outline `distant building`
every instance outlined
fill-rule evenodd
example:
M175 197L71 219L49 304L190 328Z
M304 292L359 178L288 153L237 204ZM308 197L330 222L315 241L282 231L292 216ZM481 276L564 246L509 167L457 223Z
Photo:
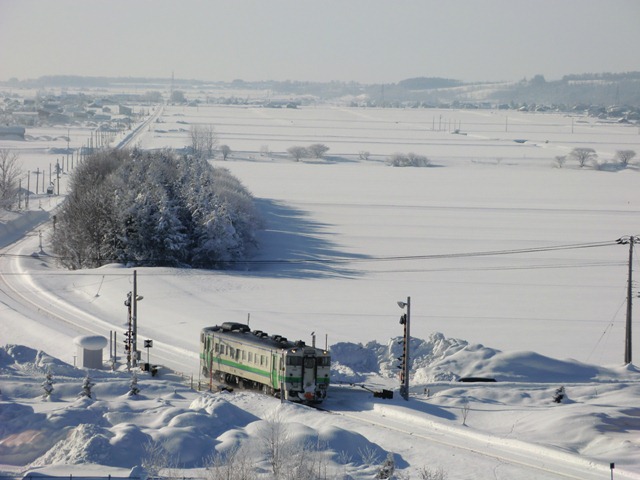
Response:
M25 140L25 128L20 126L0 126L0 139L7 140Z
M133 108L122 105L119 105L119 113L120 115L124 115L131 116L133 112Z

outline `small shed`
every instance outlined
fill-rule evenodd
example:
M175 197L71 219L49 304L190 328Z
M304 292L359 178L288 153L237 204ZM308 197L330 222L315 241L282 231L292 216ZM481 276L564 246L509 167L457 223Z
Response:
M84 368L101 369L103 365L103 350L107 345L108 341L105 337L97 335L91 335L87 336L79 336L74 338L73 341L77 348L78 366Z

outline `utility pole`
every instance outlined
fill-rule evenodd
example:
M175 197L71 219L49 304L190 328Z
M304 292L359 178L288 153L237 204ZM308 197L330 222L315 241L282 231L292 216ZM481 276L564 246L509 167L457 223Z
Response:
M627 305L625 331L625 349L624 360L625 364L632 364L632 301L633 295L632 280L633 266L632 268L633 256L633 247L635 243L640 243L640 236L625 236L617 240L617 244L629 244L628 276L627 293Z
M127 308L127 322L128 328L125 334L125 341L124 339L127 362L127 370L130 371L132 364L131 359L132 361L131 351L133 330L132 329L132 319L131 310L132 306L131 299L132 294L133 293L129 292L125 301L124 304Z
M133 363L134 366L137 366L138 361L137 340L137 280L137 272L135 269L133 272L133 284L132 301L132 322L133 328L132 341Z
M401 381L400 394L405 400L409 401L409 383L410 361L410 310L411 304L410 297L407 297L407 302L400 301L396 302L403 311L406 307L406 313L401 316L400 323L404 326L403 347L403 353L400 359L402 360L401 369Z
M133 365L138 367L138 360L140 360L140 353L137 349L137 302L142 300L143 296L137 294L137 272L135 269L133 272L133 289L131 297L132 315L132 329L131 346L133 357Z
M60 193L59 188L60 190L60 166L58 162L56 165L56 181L57 191L57 195L61 194Z

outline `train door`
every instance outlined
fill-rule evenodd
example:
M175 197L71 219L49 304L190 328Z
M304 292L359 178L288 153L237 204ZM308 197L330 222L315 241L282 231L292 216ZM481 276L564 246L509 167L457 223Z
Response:
M273 388L277 390L280 388L278 375L279 369L278 371L279 367L278 357L274 354L272 354L271 365L271 383Z
M302 378L303 384L303 390L306 392L315 392L316 376L316 358L313 356L305 356L303 362L303 374Z

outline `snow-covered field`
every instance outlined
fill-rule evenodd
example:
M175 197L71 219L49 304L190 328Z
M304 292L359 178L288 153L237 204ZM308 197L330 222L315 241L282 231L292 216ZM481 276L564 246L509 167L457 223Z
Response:
M198 333L202 327L228 321L250 321L251 327L309 341L312 332L333 349L335 381L325 407L337 414L319 412L248 392L201 395L173 382L167 372L155 380L141 375L141 397L127 398L129 374L94 372L96 401L77 400L84 375L59 363L74 364L75 348L70 339L79 334L117 332L120 344L127 314L123 301L132 287L133 269L114 264L94 271L62 272L48 255L47 224L3 250L0 344L23 345L0 352L0 462L8 472L51 463L96 463L107 473L141 464L146 440L164 443L179 467L203 467L202 458L252 440L257 465L266 473L268 466L259 444L265 430L284 422L295 439L321 439L330 477L371 478L389 451L394 455L398 478L420 478L420 468L441 468L452 478L605 478L613 461L619 478L640 478L639 372L623 364L628 247L615 244L618 237L639 234L638 166L618 169L611 160L616 150L640 150L639 127L561 115L487 111L364 109L325 107L290 109L204 106L163 108L162 116L134 140L142 148L182 147L189 143L188 130L193 123L213 124L221 142L232 148L230 159L213 163L229 169L254 193L265 220L260 247L253 259L225 272L137 268L140 338L154 339L150 360L197 379ZM353 383L375 388L397 388L393 362L401 329L397 301L410 297L414 357L411 400L379 400ZM45 149L67 144L52 132L41 132L33 142L0 142L0 147L22 149L26 170L44 169L53 157ZM596 149L601 168L580 168L570 160L560 169L554 159L578 146ZM325 159L294 162L285 153L290 146L325 143L330 149ZM426 168L391 168L384 161L395 152L425 154L433 166ZM55 401L42 402L40 385L50 361L57 382ZM496 384L471 385L454 382L460 376L492 376ZM58 198L33 197L32 211L54 209ZM565 403L551 400L559 387L565 386ZM17 236L7 221L3 232Z

